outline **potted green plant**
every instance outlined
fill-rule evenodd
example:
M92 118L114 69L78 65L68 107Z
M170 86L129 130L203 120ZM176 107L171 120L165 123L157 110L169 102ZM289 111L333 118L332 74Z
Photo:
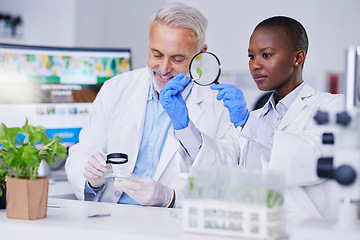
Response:
M0 169L0 209L5 209L6 207L6 176L8 173L7 169L3 166L5 165L3 163Z
M2 144L2 149L0 149L0 156L3 160L3 164L8 168L8 174L6 182L6 186L7 204L6 202L7 215L9 218L28 219L36 219L46 217L48 188L48 177L37 177L37 171L41 161L45 160L49 165L55 161L55 156L65 159L67 151L65 147L61 144L62 140L57 136L51 139L44 133L46 129L42 126L31 126L26 119L25 125L20 128L16 127L8 128L3 122L0 127L0 144Z

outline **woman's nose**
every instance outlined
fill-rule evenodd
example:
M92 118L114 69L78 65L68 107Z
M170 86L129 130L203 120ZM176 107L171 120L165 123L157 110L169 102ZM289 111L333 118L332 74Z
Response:
M253 70L260 69L262 68L262 64L260 60L257 58L255 58L249 61L250 70L251 69Z

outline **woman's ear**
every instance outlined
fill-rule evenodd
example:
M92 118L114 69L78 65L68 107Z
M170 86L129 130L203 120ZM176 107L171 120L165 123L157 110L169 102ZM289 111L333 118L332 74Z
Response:
M205 43L203 47L200 51L201 52L206 52L208 47Z
M303 64L305 60L306 56L306 54L304 50L300 50L296 52L296 55L294 64L295 66L299 66Z

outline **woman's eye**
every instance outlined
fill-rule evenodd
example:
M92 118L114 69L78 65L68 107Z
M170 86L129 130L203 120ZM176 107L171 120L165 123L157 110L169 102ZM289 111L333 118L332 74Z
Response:
M251 60L252 59L255 57L251 54L248 54L248 56Z

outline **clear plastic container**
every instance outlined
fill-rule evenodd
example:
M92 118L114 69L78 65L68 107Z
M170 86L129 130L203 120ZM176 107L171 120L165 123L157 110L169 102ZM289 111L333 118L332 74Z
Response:
M106 180L111 182L124 180L137 181L137 176L134 174L128 171L124 170L124 164L128 162L128 157L126 154L122 153L112 153L107 155L107 162L106 160L107 165L107 169L108 169L104 176Z

